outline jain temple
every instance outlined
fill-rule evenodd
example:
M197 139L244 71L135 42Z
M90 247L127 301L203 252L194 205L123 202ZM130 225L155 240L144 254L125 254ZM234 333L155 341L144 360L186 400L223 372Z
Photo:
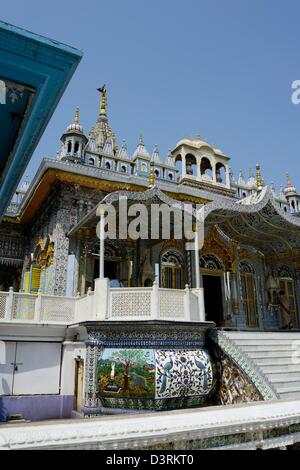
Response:
M147 150L142 133L133 152L115 135L108 118L108 92L104 85L100 91L99 113L95 102L95 125L87 132L81 125L78 108L71 123L62 133L56 157L43 159L32 181L23 181L7 207L0 223L0 420L4 423L15 419L23 423L74 418L90 428L84 447L155 448L282 448L300 442L300 363L295 346L300 343L300 197L287 174L285 186L276 192L273 184L267 186L258 164L248 175L234 175L228 155L198 137L173 143L166 158L160 155L158 146ZM0 426L0 446L46 446L45 428L41 426L37 436L29 423L24 434ZM151 216L144 218L143 236L133 237L127 228L137 216L136 203L149 211L153 205L164 208L158 215L159 236L151 237ZM167 220L165 207L189 214L195 242L187 249L188 236L176 237L175 216ZM71 424L68 432L61 431L51 444L72 438L74 443L82 431ZM106 237L108 212L100 209L104 205L116 215L115 237ZM16 85L10 87L12 108L24 99L25 92ZM96 438L95 417L106 420L106 431ZM126 201L128 213L120 215L120 201ZM131 431L133 417L140 422L137 431ZM255 424L246 425L256 411ZM142 231L142 221L135 229ZM163 236L168 227L171 234ZM120 414L124 420L115 421Z

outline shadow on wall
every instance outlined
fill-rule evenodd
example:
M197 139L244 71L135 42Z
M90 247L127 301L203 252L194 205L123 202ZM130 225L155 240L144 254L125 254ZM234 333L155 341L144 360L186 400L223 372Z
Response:
M0 422L5 422L7 417L7 408L5 406L4 401L0 396Z

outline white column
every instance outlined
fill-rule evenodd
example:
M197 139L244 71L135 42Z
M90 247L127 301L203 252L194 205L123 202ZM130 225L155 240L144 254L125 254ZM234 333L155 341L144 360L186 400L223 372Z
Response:
M230 167L226 166L226 187L229 188L230 188L230 179L229 168Z
M195 286L197 289L201 287L200 282L200 273L199 254L199 235L198 228L196 225L195 238L195 268L196 282L196 286Z
M100 242L99 261L99 278L102 279L104 278L104 246L105 238L104 240L105 234L104 230L105 228L105 221L104 210L100 215Z
M14 296L13 287L10 287L6 303L5 319L8 320L12 320L13 318L13 310Z
M156 280L153 283L151 295L151 319L153 320L160 319L160 302L159 289Z
M182 178L186 176L186 154L184 150L182 148L181 153L182 169Z
M41 316L42 300L42 296L40 288L38 291L38 294L36 298L35 305L34 316L34 320L37 322L41 321ZM43 318L42 320L48 320L47 318Z
M191 321L190 302L190 293L189 286L188 283L185 287L184 304L184 317L185 321Z
M217 182L216 177L216 164L213 164L212 168L212 172L213 182L215 183Z

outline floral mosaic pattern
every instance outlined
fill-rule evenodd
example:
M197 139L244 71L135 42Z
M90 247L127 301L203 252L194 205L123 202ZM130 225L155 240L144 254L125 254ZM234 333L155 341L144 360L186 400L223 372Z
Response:
M209 355L203 350L196 350L192 351L182 350L158 350L155 352L156 362L156 398L173 398L185 396L207 395L212 390L213 384L213 373Z

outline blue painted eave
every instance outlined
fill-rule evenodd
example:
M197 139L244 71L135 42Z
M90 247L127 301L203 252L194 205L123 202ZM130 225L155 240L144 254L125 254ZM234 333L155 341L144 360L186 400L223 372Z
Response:
M7 154L2 155L0 178L0 218L1 218L14 193L30 159L64 91L76 69L82 57L82 52L74 48L5 23L0 21L0 80L17 83L32 91L30 99L23 103L18 103L18 114L24 116L17 133L13 126L9 127L9 120L0 122L0 131L2 127L0 138L3 143L8 139L13 140L13 147L11 142L7 142L11 147ZM13 114L9 108L9 115Z

